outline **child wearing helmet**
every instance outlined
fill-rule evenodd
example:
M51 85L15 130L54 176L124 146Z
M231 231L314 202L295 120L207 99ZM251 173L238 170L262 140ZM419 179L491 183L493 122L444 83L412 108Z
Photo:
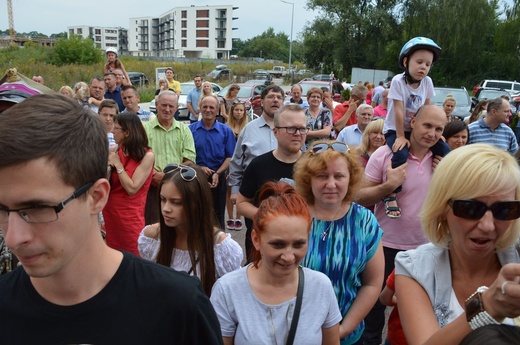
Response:
M428 75L432 64L439 59L441 49L432 39L424 37L415 37L407 42L403 47L399 56L399 66L405 71L395 76L392 80L388 98L388 111L383 130L388 146L393 150L392 168L395 168L407 162L409 150L409 139L411 128L411 121L420 107L430 103L430 99L435 95L432 79ZM399 186L393 193L383 199L387 216L391 218L399 218L401 213L397 203L397 193L402 190ZM431 149L434 156L438 155L442 157L450 151L448 146L441 138Z

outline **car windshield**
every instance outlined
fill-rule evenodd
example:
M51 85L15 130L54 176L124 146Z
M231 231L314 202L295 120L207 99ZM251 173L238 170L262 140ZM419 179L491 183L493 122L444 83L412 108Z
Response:
M322 87L326 87L329 89L330 89L329 85L328 85L324 83L301 83L302 90L302 94L305 98L306 97L308 90L313 87L321 88Z
M448 95L452 95L455 98L457 106L469 106L470 102L466 91L461 89L435 89L435 96L431 98L431 103L438 105L442 105Z
M182 83L181 86L181 95L187 95L189 91L191 91L196 86L192 83Z
M478 98L481 99L491 99L495 98L500 97L503 95L505 95L510 98L511 98L510 94L509 93L505 91L491 90L482 90L480 93Z

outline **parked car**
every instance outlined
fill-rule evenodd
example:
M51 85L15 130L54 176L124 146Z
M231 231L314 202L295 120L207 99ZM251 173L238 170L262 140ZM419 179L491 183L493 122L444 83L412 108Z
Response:
M514 96L520 96L520 82L515 81L493 80L483 80L473 88L473 95L476 96L477 92L481 89L499 89L507 91Z
M304 69L300 69L302 70L299 70L296 74L300 76L304 75L308 75L312 74L312 71Z
M255 79L260 80L264 80L271 81L272 77L270 73L264 69L256 69L253 73Z
M333 101L340 102L343 89L341 82L337 81L323 81L307 80L303 80L299 83L302 88L302 99L306 102L307 93L310 88L315 87L321 88L326 86L330 90L332 90L331 95L332 93ZM285 101L289 101L291 97L290 92L287 92L287 97L286 95Z
M228 69L226 65L219 65L215 67L215 69L208 73L206 76L209 80L215 80L213 81L222 80L228 80L230 79L231 71L232 70Z
M471 100L467 91L465 88L455 88L435 87L435 96L431 99L431 103L442 107L445 100L448 95L452 95L456 100L456 104L454 109L451 114L452 118L457 117L461 120L464 120L464 118L471 115Z
M146 86L150 83L147 77L144 73L138 72L127 72L131 83L134 86L139 87Z
M262 84L266 85L266 86L270 84L270 82L269 80L261 79L253 79L245 81L245 84Z
M311 78L312 80L321 81L330 81L331 79L330 75L326 74L318 74L316 75L315 75Z
M189 91L193 89L195 85L193 81L189 82L181 83L181 93L179 97L178 103L179 119L181 121L189 121L189 113L187 107L187 95ZM213 93L218 94L222 90L221 86L215 83L211 83L212 87ZM156 113L156 108L155 99L150 102L149 108L151 112Z
M510 102L512 114L515 114L517 111L517 106L518 104L516 98L511 95L511 93L506 90L488 89L479 89L478 91L472 99L472 109L482 100L495 98L504 96L508 97Z
M264 84L255 84L239 83L237 84L231 84L223 88L217 95L220 99L224 97L227 93L231 85L238 85L240 88L239 92L237 96L240 101L241 102L245 103L246 111L251 112L257 115L262 115L262 108L260 96L263 90L267 86Z

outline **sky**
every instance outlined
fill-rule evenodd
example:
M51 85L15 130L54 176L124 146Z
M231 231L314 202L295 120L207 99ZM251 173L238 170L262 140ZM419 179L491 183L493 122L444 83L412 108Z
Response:
M257 1L245 0L202 0L180 1L114 0L110 1L102 0L12 0L14 21L14 27L17 32L26 32L37 31L47 35L67 31L67 27L78 25L116 27L129 28L129 18L146 16L157 17L171 9L177 7L215 5L232 5L240 9L233 11L233 17L239 17L234 21L232 26L239 29L233 31L233 38L239 38L245 40L261 34L270 27L274 27L275 33L284 32L290 37L292 5L283 3L279 0L261 0ZM294 4L294 16L293 39L296 40L306 24L311 23L318 14L305 8L306 0L290 0ZM8 29L7 0L0 0L0 30Z

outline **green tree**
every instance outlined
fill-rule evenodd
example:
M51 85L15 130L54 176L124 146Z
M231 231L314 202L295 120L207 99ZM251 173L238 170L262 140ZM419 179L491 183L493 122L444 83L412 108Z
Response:
M254 37L246 41L243 46L238 55L245 57L262 57L266 59L270 59L281 60L287 62L289 55L289 45L290 43L287 34L281 32L276 34L272 27L270 27L260 35Z
M61 38L57 41L49 58L49 63L59 66L70 64L79 64L90 65L102 62L102 56L99 50L94 47L93 41L89 38L83 39L81 36L73 35L69 38Z

